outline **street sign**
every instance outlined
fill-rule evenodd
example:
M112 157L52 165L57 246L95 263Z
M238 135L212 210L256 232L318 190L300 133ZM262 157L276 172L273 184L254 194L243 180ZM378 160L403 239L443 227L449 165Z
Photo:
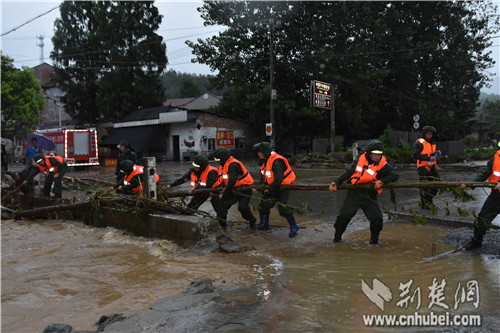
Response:
M417 114L416 113L413 117L413 121L418 122L420 119L419 115Z
M328 109L332 109L333 89L331 84L319 81L313 80L311 85L312 87L311 92L312 94L311 99L311 103L313 107L323 108Z
M415 121L413 125L414 130L415 129L418 129L419 127L419 122Z
M272 132L273 128L272 127L272 123L266 123L265 132L266 132L266 136L272 136Z

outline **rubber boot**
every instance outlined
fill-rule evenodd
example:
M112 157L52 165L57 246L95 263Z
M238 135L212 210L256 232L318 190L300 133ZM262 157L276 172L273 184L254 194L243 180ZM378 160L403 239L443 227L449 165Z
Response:
M254 217L253 220L249 221L249 227L251 230L255 230L256 226L256 221L257 221Z
M261 220L260 224L255 227L255 230L269 230L269 214L260 213L260 220Z
M473 249L477 248L482 247L482 241L475 239L477 238L473 238L464 246L467 251L473 250Z
M298 225L296 223L295 219L293 215L292 215L288 217L287 216L287 220L290 226L290 230L289 237L295 237L299 229Z

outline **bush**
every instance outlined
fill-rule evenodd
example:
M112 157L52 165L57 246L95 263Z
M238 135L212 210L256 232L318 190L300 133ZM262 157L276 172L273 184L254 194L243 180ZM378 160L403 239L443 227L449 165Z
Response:
M396 163L404 163L408 164L414 162L413 157L413 151L411 146L405 142L399 139L398 147L391 147L387 145L384 149L384 154L389 161Z
M466 147L464 151L464 155L467 160L487 160L491 158L495 153L498 150L487 147Z

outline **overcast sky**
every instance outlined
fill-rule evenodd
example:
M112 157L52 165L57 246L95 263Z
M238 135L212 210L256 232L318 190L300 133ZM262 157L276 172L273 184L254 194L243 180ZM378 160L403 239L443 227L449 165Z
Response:
M208 38L224 28L211 26L205 27L197 9L202 6L202 1L181 1L162 0L154 2L163 16L162 23L157 33L162 36L167 46L167 53L168 61L167 70L171 69L182 72L201 74L211 74L209 66L191 63L193 56L189 47L185 44L185 40L195 40L199 38ZM40 41L36 36L44 36L43 41L44 45L43 52L44 62L51 64L50 53L53 49L51 38L53 34L55 20L59 15L59 8L48 13L6 35L1 38L1 46L2 52L15 60L14 65L19 68L23 66L33 67L40 64ZM20 1L2 1L1 5L2 29L3 34L48 11L58 6L62 1L51 0L26 2Z
M199 38L207 38L219 32L224 27L203 26L203 21L196 9L202 5L202 1L173 0L157 0L155 3L163 17L162 23L157 33L161 35L166 43L168 61L167 70L171 69L181 72L197 74L212 74L209 67L205 65L191 63L192 55L189 47L185 44L185 40L195 40ZM19 68L25 66L33 67L40 64L40 41L36 36L43 36L43 54L44 62L51 64L50 53L53 49L51 39L53 32L54 21L59 15L59 9L56 9L42 16L6 35L1 37L0 46L2 52L15 60L14 65ZM1 1L2 34L6 33L12 29L17 27L58 6L61 1L54 0L36 1ZM493 38L493 58L498 63L489 71L495 74L492 87L488 89L484 88L483 92L500 94L500 37Z

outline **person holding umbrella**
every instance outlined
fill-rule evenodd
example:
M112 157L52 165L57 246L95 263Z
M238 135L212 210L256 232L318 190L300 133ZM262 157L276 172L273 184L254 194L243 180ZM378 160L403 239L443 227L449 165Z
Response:
M33 159L36 154L41 153L41 148L37 145L38 141L36 137L32 137L31 140L31 145L27 146L22 155L24 155L23 156L25 160L25 164L29 165L33 165Z
M38 153L34 156L34 160L39 170L43 172L47 175L44 184L43 195L49 197L52 185L54 182L53 194L52 198L62 198L62 179L64 175L67 171L68 167L62 156L44 156L40 153Z

